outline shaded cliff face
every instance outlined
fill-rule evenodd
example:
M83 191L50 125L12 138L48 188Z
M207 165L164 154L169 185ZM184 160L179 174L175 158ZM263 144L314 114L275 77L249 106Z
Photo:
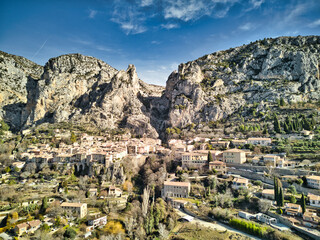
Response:
M171 126L184 127L192 123L206 123L225 118L237 112L244 106L250 104L259 104L258 109L262 110L266 108L267 102L273 102L282 97L288 102L320 100L319 64L320 60L320 36L309 36L307 37L282 37L275 39L268 39L207 55L196 60L180 65L178 71L171 74L167 81L166 88L145 83L139 79L134 66L130 64L126 71L118 71L102 61L95 58L76 54L65 55L50 59L44 67L38 65L24 58L0 52L0 117L9 123L14 130L18 130L46 122L72 122L76 124L92 123L101 130L107 130L121 128L129 128L136 134L141 135L145 133L152 137L165 136L165 128Z
M320 60L320 36L311 36L309 37L282 37L275 39L267 39L239 47L207 55L195 60L179 66L178 72L173 72L168 78L165 95L170 100L170 106L168 122L170 126L184 127L190 124L220 120L238 111L242 106L252 103L259 103L261 109L265 103L283 98L288 102L319 100L320 96L319 64Z

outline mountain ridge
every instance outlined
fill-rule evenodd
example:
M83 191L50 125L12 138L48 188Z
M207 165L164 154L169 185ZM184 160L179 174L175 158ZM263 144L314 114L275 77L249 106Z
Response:
M120 127L128 128L138 135L145 134L152 137L163 136L165 129L169 127L184 128L192 124L207 131L209 123L223 119L233 115L249 104L259 103L257 107L258 112L264 111L269 102L274 102L280 98L284 98L286 102L313 101L319 101L320 95L319 63L320 59L320 36L298 36L259 40L253 43L205 55L195 60L180 64L178 70L170 74L165 87L144 83L138 76L134 65L129 65L127 70L117 70L106 63L96 58L79 54L68 54L49 59L43 67L27 59L0 51L0 117L9 123L12 129L18 131L46 122L54 123L61 122L72 122L76 124L91 122L100 129L116 129Z

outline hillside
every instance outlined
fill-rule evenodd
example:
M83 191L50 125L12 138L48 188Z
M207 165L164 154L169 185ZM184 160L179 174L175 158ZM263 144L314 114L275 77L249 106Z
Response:
M310 36L308 37L282 37L275 39L266 39L224 51L213 53L179 66L178 72L172 73L167 82L166 95L170 102L169 124L174 127L183 128L191 124L199 125L226 119L236 113L243 117L250 115L247 109L254 105L255 115L265 114L268 108L282 98L286 103L307 102L317 102L320 98L319 62L320 58L320 36Z

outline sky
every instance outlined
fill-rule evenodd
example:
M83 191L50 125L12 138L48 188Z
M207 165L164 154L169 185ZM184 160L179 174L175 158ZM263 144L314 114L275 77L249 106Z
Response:
M320 35L320 0L75 0L0 0L0 50L24 57L41 65L45 64L50 58L71 53L79 53L100 59L119 70L126 69L129 64L134 64L137 69L138 76L147 83L165 85L167 78L172 71L177 69L179 64L194 60L206 54L238 46L269 37L307 35Z

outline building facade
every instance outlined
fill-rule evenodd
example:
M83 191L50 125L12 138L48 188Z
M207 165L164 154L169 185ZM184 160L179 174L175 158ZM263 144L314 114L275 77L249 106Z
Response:
M231 163L244 164L242 163L246 162L246 157L245 152L239 149L230 149L223 152L223 161L226 163Z
M182 154L182 168L194 169L198 169L206 167L208 163L208 154L203 153L191 152L190 153L186 153Z
M162 192L162 197L165 198L175 197L184 198L189 198L190 188L191 187L189 182L170 182L166 181L165 183L164 181L164 186Z
M320 189L320 176L316 176L312 175L314 176L308 176L306 177L307 181L309 187L317 189Z
M65 202L61 204L62 209L67 212L70 213L78 215L79 218L82 218L86 216L87 214L87 204L85 203L71 203Z

